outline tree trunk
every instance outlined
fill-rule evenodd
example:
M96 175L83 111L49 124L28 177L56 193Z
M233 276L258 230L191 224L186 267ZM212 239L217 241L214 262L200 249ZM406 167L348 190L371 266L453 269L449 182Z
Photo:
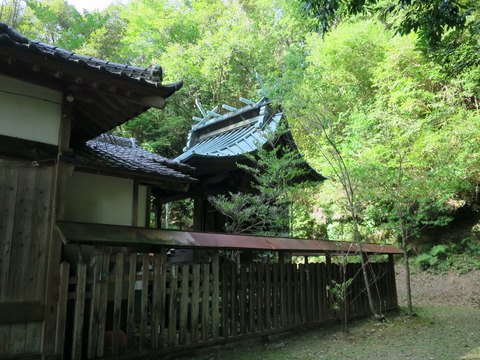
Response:
M407 293L407 313L409 316L413 316L413 310L411 292L411 283L409 263L409 258L407 252L407 240L406 242L407 236L403 230L402 232L402 249L404 253L405 269L405 281Z

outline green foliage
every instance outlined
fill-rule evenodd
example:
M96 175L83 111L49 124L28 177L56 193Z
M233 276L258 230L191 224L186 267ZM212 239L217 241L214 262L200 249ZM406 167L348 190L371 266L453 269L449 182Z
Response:
M160 219L163 228L167 228L165 222L168 222L168 229L171 229L187 231L193 231L193 209L194 205L192 199L186 199L184 200L176 201L168 204L168 218ZM164 205L161 213L166 214L166 205Z
M91 34L105 25L109 15L96 12L90 13L86 11L82 14L73 6L61 0L51 0L47 2L42 2L35 0L26 0L26 4L33 13L32 21L33 25L31 32L25 29L24 34L32 38L35 38L47 43L52 43L62 48L73 51L80 49L87 41Z
M331 179L323 185L319 204L327 218L330 239L346 239L345 234L351 233L351 221L341 193L341 184L330 165L321 154L328 155L330 150L321 129L327 124L330 136L334 138L350 172L350 178L357 195L356 209L361 219L360 231L371 240L393 241L400 237L417 236L424 227L447 225L452 211L475 201L475 189L479 179L479 167L472 161L479 150L479 111L468 109L452 95L444 70L417 48L416 36L394 37L378 23L358 21L342 23L324 38L310 36L305 49L309 60L302 75L292 87L278 86L284 93L275 94L284 104L302 151L307 154L313 164Z
M0 4L0 21L5 23L14 28L17 28L21 26L23 21L22 13L24 12L24 5L21 0L2 0Z
M338 311L341 310L344 305L348 294L347 290L349 286L353 283L354 278L349 278L342 282L337 282L332 279L331 281L331 285L327 285L327 290L333 295L334 301L332 305L332 308Z
M474 270L480 270L480 242L478 236L472 236L464 239L459 244L443 244L433 246L430 250L419 255L413 259L413 263L418 266L423 270L433 272L442 272L455 271L461 273L465 273Z
M478 4L473 1L440 0L399 0L395 2L376 0L309 0L300 1L307 15L317 19L317 27L324 32L331 30L340 18L368 13L377 13L384 18L396 18L395 27L396 32L402 35L417 32L420 36L431 44L437 44L449 29L463 29L473 8L478 8Z
M270 139L266 146L260 148L255 155L251 154L246 156L250 161L250 165L238 164L239 167L252 176L253 180L251 184L253 193L230 193L226 195L218 195L208 199L217 210L226 216L230 220L226 225L226 231L230 233L253 233L266 235L283 236L290 236L291 224L290 206L294 201L294 196L299 185L294 183L294 180L299 178L307 172L304 166L304 160L296 149L283 145L279 141L279 135L287 129L280 129L278 133L269 135Z
M35 1L3 0L0 7L0 18L27 36L85 54L123 63L145 66L158 63L165 69L164 82L184 80L184 87L170 98L165 111L150 110L115 130L119 135L137 138L145 148L171 158L182 152L196 109L193 101L198 98L207 109L223 103L240 107L238 97L257 98L257 85L254 74L258 71L270 87L270 95L287 113L297 144L310 163L330 178L314 194L296 189L295 193L278 191L288 184L287 173L283 168L274 169L275 159L269 158L257 168L245 169L253 174L269 174L265 169L271 164L275 175L261 179L255 184L257 194L263 192L286 206L274 209L280 218L288 212L294 217L283 224L269 224L264 227L289 228L294 235L305 237L327 237L336 240L351 240L352 222L341 182L323 155L330 151L319 123L329 123L328 129L345 161L356 196L355 208L362 236L371 241L394 241L419 235L425 227L446 225L458 207L478 205L476 189L480 181L480 141L480 18L478 1L454 1L420 0L390 2L382 0L363 1L347 0L302 2L317 18L323 10L323 30L334 24L325 36L309 32L315 19L303 17L299 2L256 0L195 0L191 1L131 0L126 5L116 4L101 12L81 13L63 0ZM249 213L241 204L246 201L267 212L268 206L256 199L234 194L228 211ZM470 249L474 242L465 241L468 246L447 247L447 259L438 259L438 254L427 254L441 263ZM321 226L311 219L312 208L322 220ZM366 21L360 12L377 15L380 21L371 16Z

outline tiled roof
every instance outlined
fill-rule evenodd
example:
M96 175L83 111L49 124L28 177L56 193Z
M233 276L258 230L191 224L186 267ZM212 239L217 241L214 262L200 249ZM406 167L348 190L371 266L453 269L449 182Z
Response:
M244 160L246 154L255 152L267 143L267 139L276 133L280 124L284 119L284 114L273 109L269 100L264 96L260 101L232 111L223 115L211 118L213 112L208 113L197 125L193 126L183 153L175 159L196 167L197 176L223 168L228 164L233 165L236 169L236 162ZM322 181L326 178L312 168L305 159L304 165L308 172L308 180ZM288 131L280 136L284 142L297 149L291 132Z
M151 108L163 109L166 105L166 100L183 86L181 81L170 84L162 84L162 69L159 65L145 68L116 63L78 54L55 46L28 39L0 21L0 74L9 76L63 93L63 99L68 106L65 110L71 121L70 143L81 144L111 130Z
M146 68L139 67L116 63L78 54L61 48L38 41L31 40L20 34L4 23L0 22L0 43L33 53L63 61L81 67L109 75L113 75L128 80L132 80L146 84L149 84L154 87L163 87L170 90L172 94L182 86L182 81L171 85L164 86L160 84L162 80L162 69L159 65Z
M272 114L266 104L257 104L248 106L210 121L206 122L200 126L194 127L189 135L189 141L184 149L184 153L177 157L176 160L185 162L194 157L212 158L229 157L234 157L255 151L267 141L266 137L267 133L274 132L282 118L284 114L280 113Z
M65 152L62 156L62 160L79 166L107 171L127 173L144 176L175 180L175 181L192 183L197 180L189 175L194 169L188 165L148 152L137 146L135 140L104 134L94 139L86 142L85 146L78 146L69 152Z
M260 129L257 125L257 121L233 130L229 131L203 139L191 147L177 158L178 161L183 161L195 156L200 157L208 157L212 158L223 157L233 157L238 156L255 151L267 141L265 137L265 129ZM280 114L269 119L269 128L273 128L281 118Z

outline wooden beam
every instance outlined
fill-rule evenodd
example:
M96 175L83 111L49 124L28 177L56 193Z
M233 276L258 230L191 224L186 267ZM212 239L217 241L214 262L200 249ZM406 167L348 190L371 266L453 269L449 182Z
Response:
M0 303L0 325L16 324L21 323L43 322L45 313L45 305L41 304L41 302L11 302L7 303Z

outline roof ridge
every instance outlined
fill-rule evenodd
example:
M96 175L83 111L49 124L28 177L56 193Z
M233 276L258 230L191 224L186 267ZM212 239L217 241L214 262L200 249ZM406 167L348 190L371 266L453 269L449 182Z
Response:
M72 63L76 63L80 66L86 66L100 70L104 68L111 73L116 75L123 76L139 81L144 80L153 85L158 86L163 79L163 70L159 65L154 65L147 67L141 67L113 62L83 55L61 48L55 45L48 44L41 41L33 40L29 39L15 30L6 23L0 22L0 39L18 46L27 46L31 52L36 50L48 55L62 58ZM175 83L171 85L177 90L181 87L180 83Z

